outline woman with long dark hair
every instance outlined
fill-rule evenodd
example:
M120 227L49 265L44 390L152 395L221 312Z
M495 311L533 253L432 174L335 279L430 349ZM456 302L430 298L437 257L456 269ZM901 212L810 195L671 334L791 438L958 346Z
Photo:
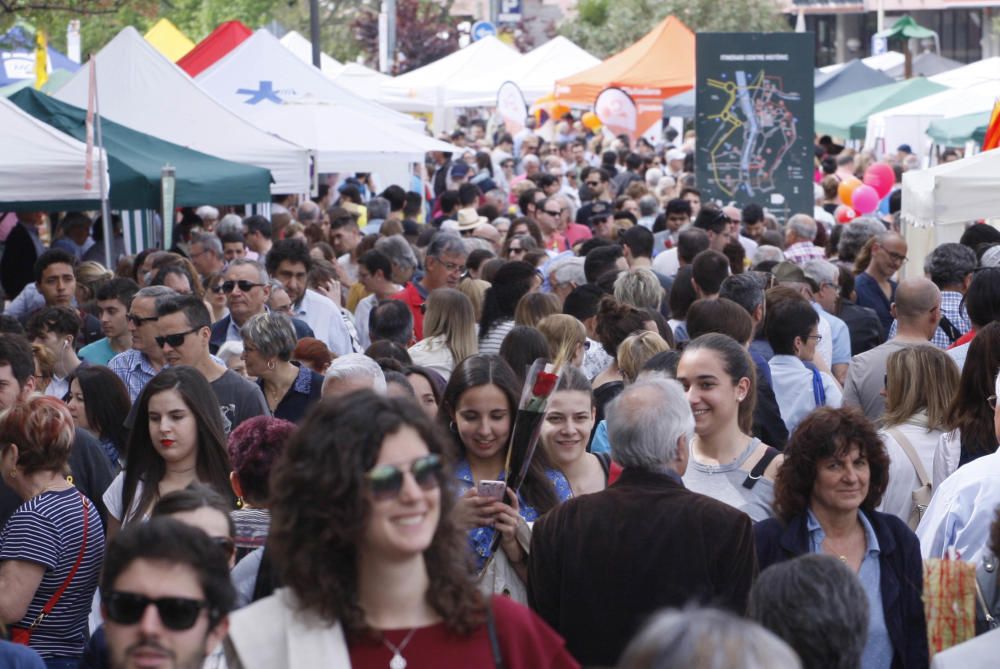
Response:
M469 579L461 535L452 513L455 500L446 491L451 475L446 435L411 400L386 398L364 391L316 407L290 442L274 473L271 486L272 540L275 564L285 588L245 609L232 621L227 642L229 667L250 666L246 658L275 657L275 666L379 668L392 667L494 667L553 669L578 666L555 633L531 611L503 597L484 598Z
M77 427L88 430L96 436L116 472L121 469L126 458L128 431L125 427L123 417L128 415L131 405L127 389L120 377L105 366L86 366L80 365L70 379L70 391L67 405Z
M195 480L207 484L235 503L229 483L230 466L217 398L205 377L195 369L187 366L165 368L147 383L139 398L127 447L128 458L124 471L117 476L104 494L103 499L108 509L108 535L112 538L121 526L146 518L157 500L168 492L185 488Z
M572 494L564 474L551 467L543 448L537 449L517 498L506 497L506 502L479 495L478 482L503 479L510 433L516 416L520 385L516 376L507 363L498 356L477 355L466 359L454 371L443 396L439 416L442 424L447 424L460 454L454 471L459 497L454 516L460 527L468 531L478 569L484 567L491 556L490 550L496 531L502 533L501 550L523 580L526 553L516 534L520 521L531 522Z
M517 304L524 295L537 289L541 284L541 277L530 263L514 261L505 264L498 270L485 294L483 309L479 331L479 352L485 354L497 354L506 336L515 325L514 317Z

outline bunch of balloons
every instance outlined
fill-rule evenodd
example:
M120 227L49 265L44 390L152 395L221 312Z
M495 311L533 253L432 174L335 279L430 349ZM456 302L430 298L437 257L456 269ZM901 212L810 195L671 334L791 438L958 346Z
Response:
M879 202L889 194L895 184L895 173L890 165L883 163L875 163L866 170L863 181L852 177L841 182L838 188L838 196L843 205L854 210L858 214L868 214L873 212L878 208Z

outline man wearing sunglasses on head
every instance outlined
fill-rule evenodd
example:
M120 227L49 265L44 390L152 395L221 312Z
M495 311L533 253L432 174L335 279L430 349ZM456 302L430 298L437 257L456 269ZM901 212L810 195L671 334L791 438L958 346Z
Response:
M193 669L224 666L221 654L217 652L228 629L228 615L234 606L235 596L225 554L213 540L201 530L168 517L160 517L124 529L108 547L101 583L102 612L105 622L104 629L111 669L134 669L140 667L169 667L173 669Z
M225 295L230 314L211 325L210 352L215 354L224 342L231 341L241 341L240 328L252 317L266 311L270 292L269 277L261 263L247 259L236 259L231 262L226 269L221 287ZM297 317L292 319L297 339L316 336L311 327Z
M258 415L271 415L268 406L259 387L228 368L210 353L209 346L210 332L210 314L203 301L192 295L178 295L157 300L157 326L159 333L154 340L162 350L166 364L191 366L201 373L210 384L218 400L224 431L227 435L243 421Z

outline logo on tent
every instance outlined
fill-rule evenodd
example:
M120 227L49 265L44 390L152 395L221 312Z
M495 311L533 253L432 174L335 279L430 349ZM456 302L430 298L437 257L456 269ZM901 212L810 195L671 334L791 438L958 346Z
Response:
M237 94L251 96L245 102L245 104L255 105L266 100L279 104L283 101L277 94L273 88L273 81L260 81L258 90L242 88L236 91Z

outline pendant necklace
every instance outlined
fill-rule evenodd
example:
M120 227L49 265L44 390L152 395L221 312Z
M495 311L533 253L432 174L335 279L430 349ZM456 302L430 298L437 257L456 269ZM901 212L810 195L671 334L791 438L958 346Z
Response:
M402 655L402 652L408 644L418 628L413 628L406 636L401 643L397 646L388 641L383 634L382 642L389 650L393 652L393 656L389 663L389 669L406 669L408 663Z

